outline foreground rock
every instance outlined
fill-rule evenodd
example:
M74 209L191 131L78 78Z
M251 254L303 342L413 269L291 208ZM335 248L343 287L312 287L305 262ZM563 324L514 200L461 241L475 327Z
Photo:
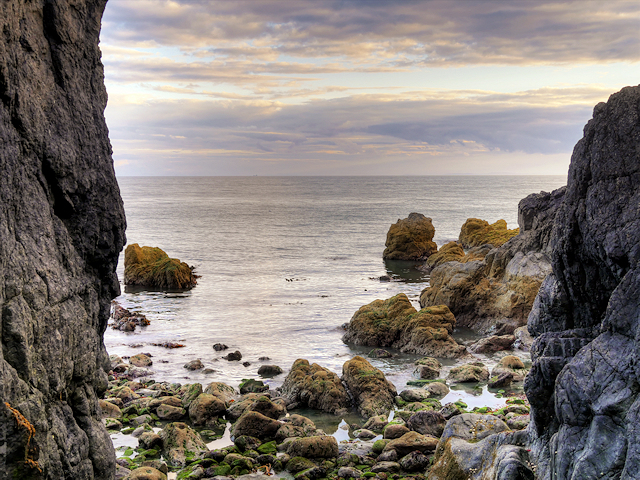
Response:
M640 130L640 87L628 87L598 105L572 155L565 201L558 214L552 237L553 251L553 273L546 278L540 290L529 318L529 330L536 339L531 351L533 366L525 381L525 389L531 404L531 423L529 431L533 437L532 452L538 465L538 476L542 479L588 478L600 473L602 478L637 478L640 467L640 408L640 379L637 366L639 343L637 334L640 326L640 276L638 239L640 235L640 165L638 161Z
M310 365L308 361L303 359L298 359L294 363L280 390L283 397L287 399L290 408L305 406L331 413L341 413L350 405L348 395L339 377L334 373L325 368L315 364Z
M374 367L366 360L359 356L358 355L343 365L343 379L353 397L360 415L367 418L382 414L388 414L394 407L394 400L397 393L394 385L386 379L384 375L381 371Z
M103 114L107 99L98 44L104 0L83 0L67 2L13 0L0 3L0 213L0 302L2 325L0 366L2 445L0 457L0 478L81 478L112 479L115 473L115 456L109 436L101 421L98 397L108 383L104 370L109 361L101 338L108 321L110 301L120 293L115 271L118 255L124 243L125 217L114 172L108 133Z
M177 422L166 425L159 435L163 441L163 453L168 463L174 466L184 466L188 463L202 456L209 451L199 434L184 423Z
M130 244L125 251L125 262L124 281L126 285L137 285L147 287L165 289L192 289L197 283L196 277L193 273L193 268L177 259L171 259L162 249L155 247L141 247L137 244Z
M387 300L377 300L360 308L354 315L347 326L343 341L360 345L397 348L404 352L421 354L442 358L456 358L464 355L466 351L465 347L459 345L451 336L456 319L446 306L435 306L424 309L418 312L412 305L406 295L401 293Z
M391 225L387 235L386 248L383 253L383 258L390 260L425 260L437 251L437 246L432 240L435 233L435 229L430 218L418 213L411 213L406 219L399 219L397 223Z
M420 305L424 308L445 304L455 316L458 326L468 327L482 333L490 332L499 335L511 335L518 327L525 325L541 283L551 270L551 248L550 241L554 218L563 200L565 187L550 193L533 194L520 201L518 208L519 234L478 260L468 258L441 264L431 271L430 284L421 294Z

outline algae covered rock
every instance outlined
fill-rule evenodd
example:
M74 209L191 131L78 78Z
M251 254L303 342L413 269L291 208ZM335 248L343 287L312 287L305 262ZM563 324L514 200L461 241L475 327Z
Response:
M447 377L450 383L477 383L487 381L489 378L489 372L487 368L476 363L469 363L451 369Z
M408 353L416 353L443 358L456 358L465 354L465 347L458 345L451 335L456 319L446 306L434 306L418 311L414 308L406 295L402 293L386 300L377 300L360 308L354 315L347 326L343 341L347 343L353 343L357 345L393 347Z
M441 247L437 252L428 257L427 262L426 261L428 267L433 268L441 264L452 261L463 261L465 254L464 250L458 242L449 242Z
M430 357L426 357L421 359L420 359L415 362L416 368L414 371L414 375L421 379L438 379L442 365L437 359Z
M297 404L301 407L305 406L331 413L335 413L348 407L349 403L348 395L338 375L325 368L314 363L310 365L306 359L298 359L294 363L281 388L281 395L287 399L289 404Z
M167 424L159 434L163 442L163 454L167 462L173 466L183 466L207 453L209 450L199 434L184 423L178 422Z
M288 444L287 453L292 457L317 458L333 458L338 456L338 444L336 438L332 436L310 436L312 437L296 438Z
M394 400L397 393L394 385L388 381L382 372L378 369L374 367L365 359L357 355L343 365L343 378L356 404L358 411L363 417L368 418L376 415L385 414L394 409Z
M232 439L233 438L245 435L253 437L263 440L269 438L273 438L282 424L276 420L266 416L261 413L253 411L248 411L243 414L240 417L233 426L231 432Z
M519 228L508 230L506 220L499 220L490 225L487 221L475 218L469 218L462 227L459 237L459 241L465 249L486 244L490 244L496 247L500 246L519 233Z
M387 235L386 248L383 254L383 259L394 260L419 260L426 259L437 251L437 246L432 240L435 233L435 229L430 218L418 213L411 213L408 218L403 219L399 219L397 223L391 225Z
M192 289L197 283L197 277L193 272L193 268L177 259L171 259L162 249L155 247L141 247L137 244L130 244L125 251L125 260L124 283L128 285L137 285L147 287L165 289Z

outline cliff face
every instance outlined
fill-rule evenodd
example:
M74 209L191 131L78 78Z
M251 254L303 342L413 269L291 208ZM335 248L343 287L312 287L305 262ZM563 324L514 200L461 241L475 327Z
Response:
M533 367L524 385L532 407L531 435L540 478L568 479L587 478L640 478L640 275L640 87L627 87L595 107L593 119L585 126L583 139L576 145L572 157L565 200L558 213L551 241L553 246L552 273L543 282L528 320L529 331L536 337L532 350Z
M99 420L97 394L108 385L104 370L108 358L102 340L108 317L110 300L120 291L115 273L117 257L125 241L125 222L123 208L114 174L108 133L103 114L107 99L98 45L101 17L107 0L9 0L0 2L0 206L0 301L1 307L0 362L0 478L26 478L69 479L114 478L114 454L109 436Z

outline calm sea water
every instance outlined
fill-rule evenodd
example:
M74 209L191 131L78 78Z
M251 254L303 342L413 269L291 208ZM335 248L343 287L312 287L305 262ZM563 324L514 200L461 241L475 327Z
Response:
M152 324L129 334L108 329L104 338L108 352L127 356L142 352L153 354L155 379L185 383L221 381L237 386L243 378L257 377L257 369L264 363L280 365L286 373L267 382L274 387L281 383L294 360L305 357L340 374L343 363L354 355L371 350L342 344L340 326L349 320L359 306L403 292L415 303L429 280L409 263L383 263L382 254L389 225L415 211L432 218L436 231L434 240L439 246L458 237L461 226L470 216L493 222L502 218L513 228L517 227L517 204L527 194L552 190L566 184L566 176L457 176L453 177L124 177L118 179L127 217L127 238L130 243L160 247L171 256L195 266L200 277L197 287L188 292L129 291L123 286L118 302L125 307L146 314ZM414 356L400 355L392 359L372 360L401 390L411 373ZM239 350L251 366L226 361L211 345L224 342L232 351ZM208 375L183 369L184 363L197 358L217 372ZM178 341L186 348L168 350L151 344ZM383 274L393 277L391 282L378 281ZM123 256L117 272L123 278ZM477 401L487 403L486 392Z

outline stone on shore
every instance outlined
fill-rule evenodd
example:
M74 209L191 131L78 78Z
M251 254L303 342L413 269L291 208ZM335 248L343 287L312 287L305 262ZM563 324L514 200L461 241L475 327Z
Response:
M188 409L189 417L193 424L197 426L205 425L211 427L216 425L219 417L223 416L226 410L226 406L223 400L213 395L205 393L202 393L191 402Z
M178 422L167 424L159 434L163 442L163 454L166 460L169 465L182 467L204 455L209 450L199 434L194 430L184 423Z
M396 224L391 225L387 235L386 246L383 255L383 259L394 260L425 260L437 251L437 246L432 240L435 233L435 229L430 218L418 213L411 213L407 218L398 220Z
M155 247L141 247L137 244L130 244L125 251L125 261L124 284L129 285L137 285L147 287L173 290L178 289L192 289L197 283L196 277L193 273L193 268L177 259L171 259L162 249Z
M500 360L496 366L492 369L491 374L492 377L498 377L503 374L508 373L513 375L512 381L523 381L528 370L526 369L524 364L520 358L512 355L507 355Z
M274 437L282 424L276 420L266 416L261 413L253 411L248 411L243 413L233 426L231 430L231 434L232 438L245 435L257 438L262 440Z
M426 357L421 359L420 359L415 362L416 368L413 373L419 378L422 379L435 379L439 378L442 365L437 359L430 357Z
M137 367L146 367L150 366L154 363L153 362L150 357L144 354L140 353L140 354L133 355L129 360L129 363Z
M497 248L519 233L519 228L508 230L506 220L499 220L490 225L487 221L475 218L469 218L463 225L459 237L459 241L464 248L468 248L480 246L486 244L490 244Z
M433 452L436 448L438 444L438 439L432 436L424 435L414 431L410 431L399 438L390 441L384 448L383 453L394 449L400 458L414 451L419 451L423 453L429 452Z
M385 301L377 300L360 308L354 315L347 326L343 341L360 345L397 348L406 353L415 353L442 358L458 358L466 353L465 347L458 345L451 335L456 319L446 306L435 306L424 309L418 312L413 306L405 294L401 293Z
M493 353L505 350L510 350L515 340L515 335L493 335L480 339L469 347L469 350L474 353Z
M338 456L338 444L335 437L326 435L328 436L314 436L302 438L297 438L288 444L287 453L292 457L298 456L311 459L316 458L334 458Z
M380 370L374 367L365 359L359 356L357 356L343 364L343 380L346 384L349 391L353 397L358 411L363 418L369 418L376 415L385 414L394 409L394 400L397 393L395 387L384 375Z
M300 407L308 407L331 413L341 412L349 406L349 397L338 375L325 368L314 363L310 365L306 359L298 359L293 364L280 390L282 396L286 398L289 405L296 405Z
M452 383L475 383L484 382L489 379L489 372L487 368L476 363L469 363L451 369L447 377L447 380Z
M455 261L461 262L465 257L465 253L461 245L457 242L449 242L441 247L437 252L428 257L426 264L428 267L432 269L446 262Z

